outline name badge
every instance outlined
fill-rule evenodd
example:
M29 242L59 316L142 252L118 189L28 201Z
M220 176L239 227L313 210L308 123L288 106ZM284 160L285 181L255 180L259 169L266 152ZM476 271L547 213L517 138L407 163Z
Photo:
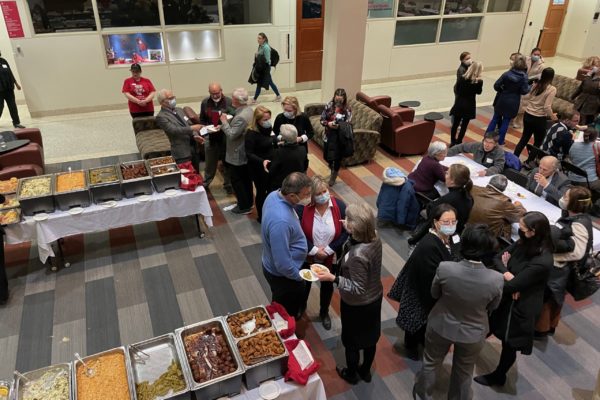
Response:
M8 65L4 64L2 64L2 67L6 69L8 68Z
M186 116L184 116L184 120L187 121L190 119Z
M486 158L486 161L484 162L489 163L493 163L493 159L489 158Z
M559 222L555 223L555 226L560 229L563 229L563 226L559 223L557 223Z
M454 244L456 244L460 243L461 239L460 241L460 236L457 234L456 234L452 236L452 240Z

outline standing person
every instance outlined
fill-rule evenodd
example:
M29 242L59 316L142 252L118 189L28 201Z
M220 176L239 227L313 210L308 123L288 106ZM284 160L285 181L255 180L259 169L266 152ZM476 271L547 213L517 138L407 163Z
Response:
M352 115L351 110L347 103L347 95L345 89L339 88L334 93L333 99L327 104L321 116L320 122L325 128L325 134L323 152L325 159L328 163L331 174L329 180L329 185L332 186L335 184L339 170L341 166L342 156L339 141L339 122L345 122L350 123Z
M296 97L288 96L283 99L282 104L283 112L277 115L274 122L273 131L278 137L280 133L280 127L284 124L291 124L295 126L298 132L298 143L305 148L307 155L308 153L308 141L313 138L314 132L310 120L304 113L300 111L300 106ZM304 172L308 169L308 165L309 161L307 156L305 162L306 166Z
M142 70L140 64L135 63L130 66L131 77L126 79L123 84L122 92L128 100L129 111L132 118L152 116L154 115L154 110L153 99L156 93L156 89L150 80L141 76Z
M16 103L14 91L15 87L19 90L22 88L16 80L9 64L7 60L1 57L1 52L0 54L0 115L1 117L4 107L4 101L7 104L14 128L26 128L21 123L18 113L18 109Z
M554 261L554 266L548 280L544 295L544 302L541 314L536 323L534 338L541 338L554 333L559 321L566 290L566 284L571 268L583 268L593 244L593 233L592 220L587 213L592 205L592 198L591 193L586 187L571 187L560 200L560 208L567 212L567 216L560 218L552 229L555 251L553 255Z
M262 32L259 33L257 38L258 44L258 49L255 55L254 62L249 81L250 84L256 84L257 86L254 97L251 104L255 104L263 87L267 90L271 87L276 95L275 102L281 101L281 97L279 91L272 78L271 71L271 49L266 34Z
M344 228L342 222L346 217L346 205L342 200L330 195L327 181L320 176L316 176L312 178L311 195L311 203L306 206L296 208L300 222L308 244L308 253L305 267L310 268L310 264L317 263L324 265L332 271L337 274L337 266L336 262L341 253L342 247L349 235ZM329 308L333 293L333 282L322 281L320 288L320 301L319 318L325 330L331 330L331 320L329 314ZM305 301L309 298L311 284L307 283Z
M301 309L305 293L305 281L300 277L299 272L306 258L308 252L306 239L295 210L296 205L304 206L310 204L311 179L303 173L294 173L285 178L280 190L270 193L265 201L264 208L265 212L262 219L261 232L263 246L261 259L262 261L263 273L271 289L271 300L280 303L290 315L300 319L299 313Z
M226 143L223 132L219 128L219 132L209 133L208 138L205 142L205 162L204 187L208 189L210 184L216 175L217 167L219 161L223 162L223 187L228 194L232 194L233 190L231 186L231 176L229 168L225 164ZM222 113L233 115L235 110L232 105L232 99L223 94L222 87L218 82L213 82L208 85L209 96L202 100L200 108L200 123L206 126L211 125L215 127L221 127L221 122L219 118Z
M233 91L232 100L232 105L235 109L235 116L229 121L226 114L221 114L220 119L222 123L222 130L225 135L226 141L226 150L225 161L228 167L231 171L231 182L237 201L237 205L231 211L236 214L250 214L253 204L253 196L252 183L247 166L247 159L245 149L245 137L247 128L252 120L253 114L253 110L247 105L248 99L248 94L246 90L242 88L238 88Z
M518 158L533 134L534 136L534 146L540 148L543 142L546 134L546 122L548 118L555 122L558 118L552 109L552 103L556 95L557 90L552 84L555 73L553 68L545 68L542 72L539 80L534 84L530 93L524 97L525 104L524 117L524 129L520 140L514 149L514 153ZM530 153L526 162L529 164L534 160L534 155Z
M541 75L544 69L545 69L544 60L541 54L541 49L538 47L536 47L531 50L530 55L526 58L527 68L527 74L529 80L537 80L541 79Z
M264 202L269 192L269 181L268 166L273 157L275 136L272 135L271 118L271 111L263 106L257 106L254 112L252 122L246 134L245 141L245 149L248 160L248 166L250 170L250 176L254 184L256 192L255 202L259 223L261 222L263 210L262 209Z
M451 347L453 346L453 358L447 399L469 400L473 398L471 386L473 370L489 329L488 315L499 306L502 297L503 277L499 272L487 268L482 262L490 250L498 247L495 237L484 224L476 224L466 228L461 237L461 253L464 259L459 262L446 261L439 264L430 289L431 295L437 300L428 317L422 368L416 377L413 394L422 399L432 399L433 389L439 378L438 371Z
M493 131L498 127L499 137L499 144L504 146L505 136L509 126L510 120L516 116L518 112L520 104L521 96L530 92L530 86L528 82L526 58L521 55L516 55L511 69L502 74L494 84L494 88L497 93L494 102L494 114L486 131Z
M457 87L458 83L471 65L472 65L473 61L471 57L471 53L466 51L461 53L459 57L460 63L459 67L457 68L456 75L456 81L454 86L454 90L455 96L457 93Z
M370 382L372 377L370 370L375 357L376 347L381 331L381 313L383 286L381 281L382 243L375 230L375 215L369 206L365 203L348 205L346 212L345 227L350 236L343 249L338 275L322 271L317 274L320 281L334 282L337 286L341 296L340 307L342 332L340 337L345 348L346 368L335 367L338 375L350 384L357 384L359 377L366 382ZM363 362L359 366L360 354L361 349L363 353Z
M270 191L280 189L283 180L291 173L296 172L303 172L306 158L306 151L304 147L299 145L297 141L297 131L294 125L289 124L281 125L280 132L280 140L278 148L273 153L272 161L268 166Z
M470 65L467 70L457 81L455 88L455 101L450 113L453 117L453 121L451 129L451 146L462 143L464 137L470 120L475 118L476 114L476 95L482 93L483 82L481 78L481 74L483 70L483 64L474 60ZM460 131L457 138L456 134L460 124Z
M574 107L581 115L581 120L584 125L592 124L595 118L600 111L600 70L598 66L594 66L585 77L572 97L574 100Z
M502 341L502 349L498 366L492 373L475 377L476 382L485 386L504 386L507 373L516 360L518 350L524 355L528 355L532 353L535 323L542 310L544 290L553 262L553 246L550 234L550 226L547 218L542 212L532 211L525 214L519 222L519 240L508 248L496 262L496 267L504 276L505 281L502 300L498 308L490 317L490 330L496 337Z

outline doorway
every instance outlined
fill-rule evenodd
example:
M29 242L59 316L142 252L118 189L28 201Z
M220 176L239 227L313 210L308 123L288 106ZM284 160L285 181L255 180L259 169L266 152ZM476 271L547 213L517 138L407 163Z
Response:
M568 6L569 0L549 0L549 3L543 28L538 45L541 51L543 57L551 57L555 56L557 47Z
M323 56L323 42L324 22L325 0L297 0L297 19L296 24L297 28L296 43L296 83L321 81L322 64Z

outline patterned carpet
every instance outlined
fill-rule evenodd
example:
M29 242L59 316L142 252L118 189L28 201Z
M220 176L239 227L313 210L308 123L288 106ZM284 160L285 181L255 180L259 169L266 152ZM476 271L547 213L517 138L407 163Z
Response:
M37 249L29 244L6 246L11 295L8 305L0 308L0 378L10 376L15 368L26 371L54 363L71 360L74 352L84 355L163 334L181 326L267 302L271 293L261 271L260 225L255 222L255 214L240 216L220 211L235 200L226 195L219 181L214 180L210 199L214 214L214 226L205 239L198 239L193 218L174 219L66 238L65 243L66 256L72 267L52 273L37 260ZM563 311L563 318L553 338L536 343L533 355L527 357L519 356L516 367L511 370L507 386L497 391L474 384L475 399L590 399L599 366L600 350L600 297L597 293L592 299L576 303L569 297ZM397 303L384 300L381 317L383 330L376 357L374 378L371 384L348 385L336 376L335 363L343 364L343 348L340 341L339 295L335 292L332 304L333 329L326 332L316 320L318 310L318 289L314 286L306 316L299 325L298 333L312 345L316 358L323 364L320 371L329 399L410 399L414 375L421 363L404 358L401 347L403 332L394 325ZM388 166L399 166L409 172L419 157L396 158L380 149L373 162L340 171L341 181L334 188L335 194L347 202L365 201L374 207L383 169ZM407 255L406 233L393 228L379 230L384 243L384 265L382 280L387 291L403 266ZM136 154L49 166L49 172L111 164L136 159ZM492 338L485 344L475 372L488 372L496 365L499 355L499 342ZM481 108L469 127L468 140L480 140L491 115L490 108ZM317 147L310 144L310 173L327 175L327 168ZM448 142L450 122L447 118L437 123L436 138ZM435 398L445 398L450 358ZM511 130L507 138L507 147L512 149L518 140L518 132Z

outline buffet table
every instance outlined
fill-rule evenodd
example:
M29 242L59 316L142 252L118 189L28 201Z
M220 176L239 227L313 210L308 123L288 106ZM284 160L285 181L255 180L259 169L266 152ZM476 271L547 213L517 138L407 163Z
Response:
M39 221L31 217L24 217L22 222L5 227L6 237L6 243L13 244L33 241L37 242L39 257L43 264L55 254L51 244L59 239L72 235L104 231L115 228L155 221L159 221L175 217L184 217L192 215L202 215L207 226L212 226L212 211L210 207L205 189L200 185L194 192L179 190L173 195L155 192L151 195L143 197L144 202L137 198L124 199L114 203L111 207L107 206L94 204L83 209L82 213L73 215L68 212L58 210L48 215L46 220Z
M276 398L279 400L326 400L327 398L323 383L318 373L314 373L310 377L306 385L303 386L293 382L294 381L286 382L282 378L275 381L281 390L280 395ZM244 387L241 394L230 398L234 400L258 400L262 399L259 393L259 388L248 390Z

